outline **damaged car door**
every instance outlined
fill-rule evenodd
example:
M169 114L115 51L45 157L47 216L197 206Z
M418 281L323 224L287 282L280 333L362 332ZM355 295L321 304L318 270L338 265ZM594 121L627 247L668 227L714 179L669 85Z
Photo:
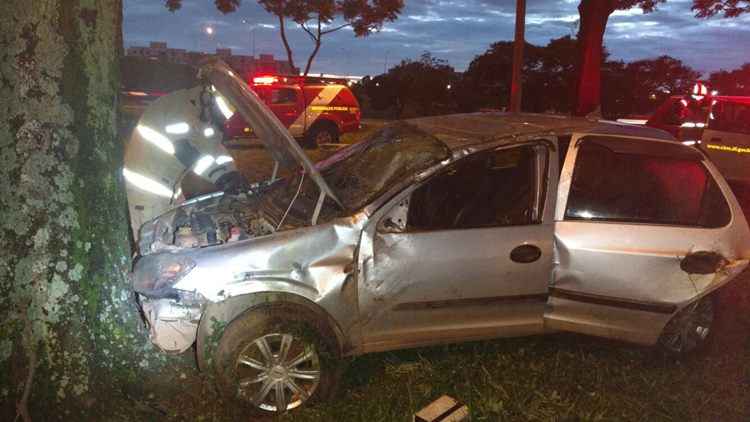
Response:
M547 185L558 174L552 140L536 141L475 153L436 172L426 180L404 191L373 216L361 243L359 297L365 352L472 339L541 333L543 310L552 263L552 201L554 197Z
M642 139L584 135L573 139L562 171L556 212L555 237L556 260L547 311L544 316L546 328L571 331L645 344L661 343L673 352L687 352L708 339L713 318L713 302L710 294L747 266L748 227L741 209L724 180L699 151L679 144Z

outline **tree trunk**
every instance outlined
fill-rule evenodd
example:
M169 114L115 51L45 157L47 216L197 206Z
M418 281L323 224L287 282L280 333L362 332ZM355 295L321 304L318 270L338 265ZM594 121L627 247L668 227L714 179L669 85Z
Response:
M510 112L517 113L521 112L522 96L522 72L524 59L525 29L525 22L526 4L525 0L516 0L515 41L514 39L513 60L511 85L510 106Z
M0 3L0 247L0 374L0 420L31 417L40 420L89 420L99 406L104 406L112 385L137 380L143 368L155 367L157 357L147 348L126 275L130 262L125 194L120 175L122 164L122 145L117 138L117 95L119 88L119 59L122 49L122 0L5 0Z
M281 38L286 51L289 64L294 72L295 67L293 58L293 54L288 42L285 32L285 25L284 18L281 14L277 15L279 21L279 25Z
M597 109L601 102L601 66L603 58L603 39L609 17L615 9L615 0L582 0L578 7L580 18L580 26L577 40L579 56L576 89L576 100L575 115L584 116Z
M322 38L321 29L321 22L318 18L317 29L317 36L313 37L314 39L315 45L313 50L308 58L304 72L304 76L307 76L310 70L312 64L320 48L321 44L321 36Z

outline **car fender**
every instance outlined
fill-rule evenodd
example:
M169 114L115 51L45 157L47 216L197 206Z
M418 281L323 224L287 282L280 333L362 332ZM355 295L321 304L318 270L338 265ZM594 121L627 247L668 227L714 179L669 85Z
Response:
M259 292L250 294L234 296L220 302L207 304L200 319L196 339L196 353L198 365L201 371L208 371L212 366L212 356L217 347L225 328L238 317L244 313L281 303L299 306L307 310L327 326L335 338L338 354L342 355L345 347L343 331L327 311L317 304L300 295L286 292Z

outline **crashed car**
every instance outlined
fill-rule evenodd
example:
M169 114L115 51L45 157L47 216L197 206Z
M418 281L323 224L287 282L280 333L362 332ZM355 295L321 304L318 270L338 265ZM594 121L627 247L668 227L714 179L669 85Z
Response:
M655 129L549 115L484 113L430 117L395 123L313 165L285 128L241 80L219 62L204 67L200 75L210 92L248 121L287 175L249 185L249 189L234 193L221 192L192 199L143 224L137 235L139 253L131 276L154 343L165 352L182 353L195 344L199 367L213 374L226 394L263 412L284 412L331 396L343 358L373 352L466 341L567 331L663 348L674 353L692 352L711 338L716 292L746 267L750 253L750 232L742 211L724 179L700 151L674 142L670 134Z

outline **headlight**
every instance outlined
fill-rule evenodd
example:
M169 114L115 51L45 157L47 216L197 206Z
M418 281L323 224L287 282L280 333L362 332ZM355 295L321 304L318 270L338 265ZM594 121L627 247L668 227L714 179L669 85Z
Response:
M145 256L136 263L133 274L133 287L135 291L149 297L160 298L177 296L173 286L189 273L195 266L195 262L188 257L166 253Z

